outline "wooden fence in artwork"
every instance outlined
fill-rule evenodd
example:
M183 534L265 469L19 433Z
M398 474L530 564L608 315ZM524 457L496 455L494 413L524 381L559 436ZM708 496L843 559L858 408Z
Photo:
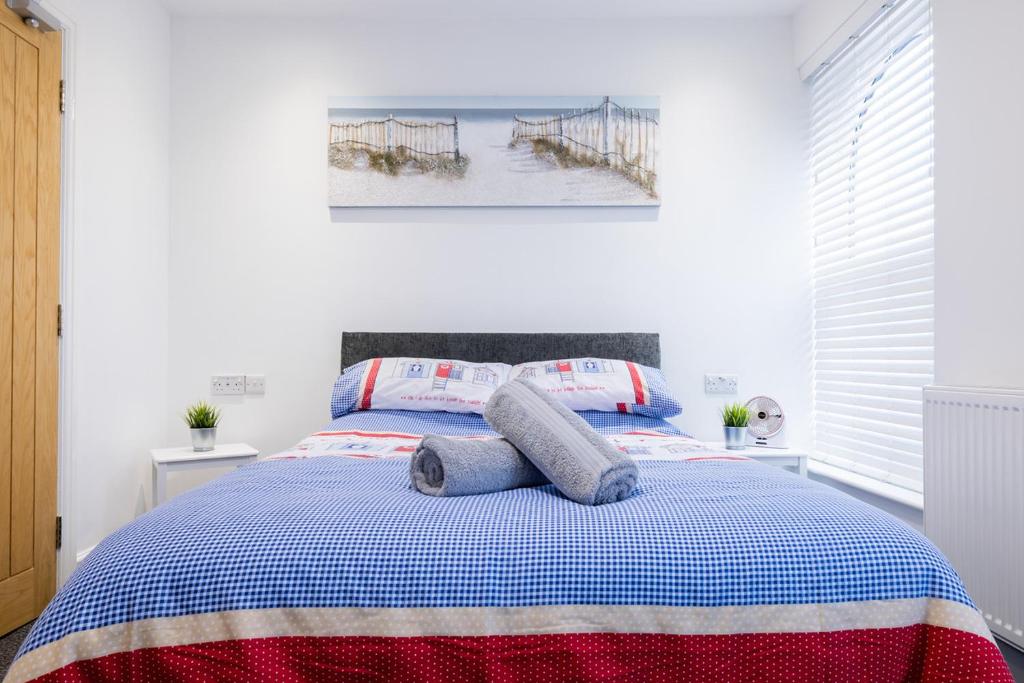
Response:
M606 96L601 104L590 109L576 110L541 120L527 120L514 115L512 143L541 140L552 144L569 155L578 163L608 166L622 173L653 194L656 186L656 164L658 121L647 113L640 110L621 107Z
M347 145L354 148L383 153L392 152L410 158L426 160L439 157L444 157L460 161L458 117L453 117L452 122L440 121L409 121L396 119L392 114L385 119L348 123L329 123L328 145Z

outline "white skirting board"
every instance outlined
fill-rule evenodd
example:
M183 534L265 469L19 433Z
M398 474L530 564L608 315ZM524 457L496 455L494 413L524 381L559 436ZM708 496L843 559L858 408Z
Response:
M88 555L95 547L95 544L82 550L77 553L76 560L77 564L80 564Z
M926 534L947 555L989 624L993 634L1024 650L1024 390L955 387L927 387L924 391L924 521Z

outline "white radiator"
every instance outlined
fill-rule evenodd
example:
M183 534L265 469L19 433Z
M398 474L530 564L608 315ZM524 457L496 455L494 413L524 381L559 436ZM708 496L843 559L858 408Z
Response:
M927 536L946 554L963 579L973 599L986 618L992 633L1024 650L1024 391L951 387L926 387L924 391L924 519Z

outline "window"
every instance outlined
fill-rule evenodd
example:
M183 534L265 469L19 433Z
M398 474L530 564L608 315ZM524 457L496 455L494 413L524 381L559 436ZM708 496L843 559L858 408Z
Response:
M933 76L930 0L899 0L889 4L814 77L811 84L811 136L814 322L812 470L920 508L922 501L922 388L933 381Z

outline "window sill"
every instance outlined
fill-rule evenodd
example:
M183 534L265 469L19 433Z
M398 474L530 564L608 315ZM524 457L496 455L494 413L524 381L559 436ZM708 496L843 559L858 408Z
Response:
M856 488L901 504L920 511L924 509L923 494L911 491L824 463L811 459L808 464L808 468L811 473L837 481L849 486Z

